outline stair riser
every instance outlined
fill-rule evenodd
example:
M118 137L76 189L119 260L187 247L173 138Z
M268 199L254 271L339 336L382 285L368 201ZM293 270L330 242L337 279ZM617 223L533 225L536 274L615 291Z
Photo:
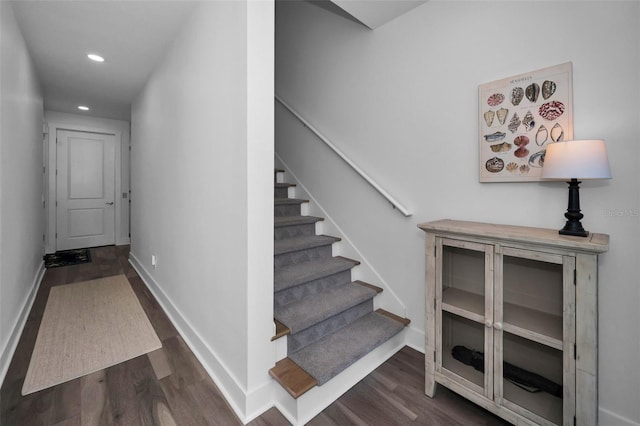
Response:
M277 198L288 198L288 188L286 187L276 187L274 193L274 197Z
M276 268L283 267L306 262L311 261L330 258L332 255L332 249L331 245L326 245L297 251L274 256L274 267Z
M345 326L369 313L373 311L373 299L370 299L357 305L300 332L287 336L287 346L288 356L305 347L317 341L323 337Z
M278 217L289 216L297 216L301 215L301 208L300 204L288 204L284 205L278 205L274 206L274 216Z
M316 228L315 223L311 223L313 224L295 225L274 228L274 239L277 240L301 236L309 236L316 235Z
M345 285L351 285L351 271L347 270L342 272L324 277L305 283L274 293L274 303L278 306L280 306L299 301L306 297L336 288Z

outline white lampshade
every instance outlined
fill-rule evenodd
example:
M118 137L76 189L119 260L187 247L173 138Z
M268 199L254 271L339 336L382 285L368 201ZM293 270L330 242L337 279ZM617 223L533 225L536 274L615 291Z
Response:
M547 179L610 179L611 174L604 140L573 140L569 141L551 143L547 147L541 177Z

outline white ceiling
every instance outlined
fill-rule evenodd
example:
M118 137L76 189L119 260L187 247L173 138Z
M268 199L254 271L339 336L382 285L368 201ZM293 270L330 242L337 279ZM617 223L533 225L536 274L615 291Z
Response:
M58 1L54 0L36 1L23 0L12 2L14 12L34 62L44 95L45 109L130 121L130 105L145 83L150 73L162 58L191 13L196 3L189 1ZM104 56L106 61L100 64L88 60L86 55L93 52ZM88 105L91 109L88 113L77 110L77 105Z

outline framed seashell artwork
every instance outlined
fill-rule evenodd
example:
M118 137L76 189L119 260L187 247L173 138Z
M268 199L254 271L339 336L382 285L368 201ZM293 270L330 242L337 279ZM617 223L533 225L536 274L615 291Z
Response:
M478 87L479 123L479 182L521 182L540 181L547 145L558 141L573 139L572 70L572 62L557 65L521 74L482 84Z

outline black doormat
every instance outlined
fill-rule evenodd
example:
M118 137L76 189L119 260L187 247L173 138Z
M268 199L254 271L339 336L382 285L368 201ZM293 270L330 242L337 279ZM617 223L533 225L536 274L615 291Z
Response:
M46 268L51 268L92 262L89 248L84 248L82 249L77 249L61 251L51 254L45 254L44 259Z

